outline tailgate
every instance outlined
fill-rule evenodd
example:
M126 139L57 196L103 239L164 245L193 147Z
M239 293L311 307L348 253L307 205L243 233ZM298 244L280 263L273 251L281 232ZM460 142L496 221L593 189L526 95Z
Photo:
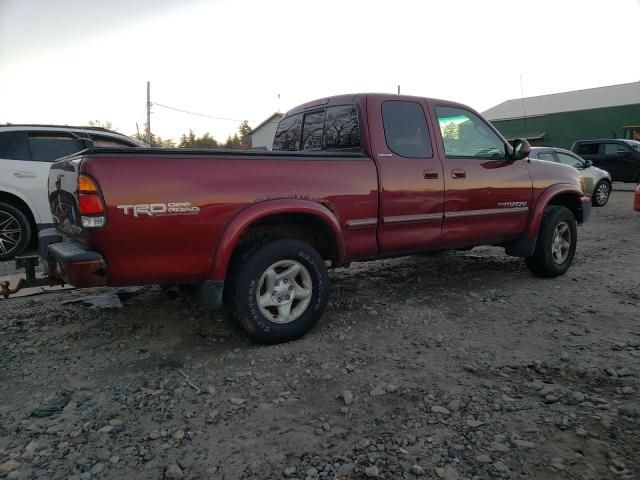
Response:
M48 198L54 224L67 235L75 239L81 239L82 227L78 204L78 185L77 180L83 156L73 156L71 157L66 157L52 164L50 168L48 182Z

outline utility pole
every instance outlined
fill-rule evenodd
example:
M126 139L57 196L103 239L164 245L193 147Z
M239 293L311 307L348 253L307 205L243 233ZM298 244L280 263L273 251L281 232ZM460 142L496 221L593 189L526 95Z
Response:
M521 97L522 103L522 113L524 132L525 138L528 134L527 129L527 123L526 114L525 101L523 83L523 76L524 75L520 74Z
M400 85L397 85L397 94L400 95Z
M151 107L150 92L150 83L151 82L147 81L147 96L146 111L147 115L146 130L146 140L149 145L151 145L151 135L150 118L151 110L150 112Z

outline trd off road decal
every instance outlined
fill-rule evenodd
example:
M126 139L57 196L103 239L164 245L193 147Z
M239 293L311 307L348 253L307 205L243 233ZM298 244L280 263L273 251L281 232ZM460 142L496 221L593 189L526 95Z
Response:
M191 202L171 202L169 203L137 204L125 205L117 205L117 208L122 210L125 215L133 215L134 217L138 217L144 215L153 217L158 216L181 215L192 215L200 213L200 208L196 206L192 206Z

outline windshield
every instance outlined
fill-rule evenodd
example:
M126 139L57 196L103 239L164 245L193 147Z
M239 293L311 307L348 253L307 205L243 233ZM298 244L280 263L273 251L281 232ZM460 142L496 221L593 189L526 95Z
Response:
M640 152L640 142L632 140L625 140L625 144L626 143L631 146L635 150Z

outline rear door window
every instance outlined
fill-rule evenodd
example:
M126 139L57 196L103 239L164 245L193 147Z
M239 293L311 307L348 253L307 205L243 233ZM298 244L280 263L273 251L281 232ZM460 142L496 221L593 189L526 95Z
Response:
M545 152L540 152L537 154L537 158L541 160L552 162L556 162L553 152L547 151Z
M576 146L576 153L581 156L586 155L597 155L599 152L599 144L597 143L591 143L587 144L580 144Z
M360 132L357 112L355 106L338 106L327 108L324 123L324 130L323 149L331 150L340 149L359 149L361 145L360 142Z
M109 137L103 136L91 135L92 142L95 147L132 147L137 146L131 143L117 139Z
M30 152L29 151L28 140L26 132L15 132L12 140L10 144L8 145L4 154L4 158L14 160L24 160L26 161L31 160Z
M81 140L69 135L57 133L30 133L28 141L33 161L52 162L59 158L76 153L84 149L85 147Z
M282 119L280 122L274 135L273 150L300 150L300 138L302 119L302 114L298 114Z
M0 132L0 158L5 158L5 154L7 151L14 137L14 132Z
M400 156L412 158L431 158L433 153L425 116L422 106L418 102L390 100L382 103L382 115L386 142L389 149Z

